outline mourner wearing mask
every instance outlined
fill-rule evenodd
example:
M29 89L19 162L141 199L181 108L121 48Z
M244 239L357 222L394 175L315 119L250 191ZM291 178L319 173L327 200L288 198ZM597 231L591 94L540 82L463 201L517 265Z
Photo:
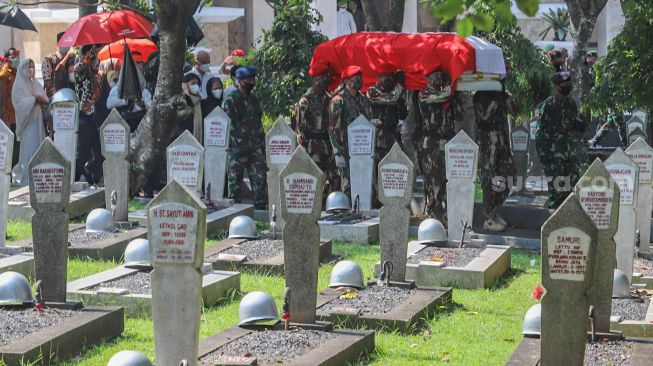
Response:
M210 55L205 51L199 51L195 52L194 64L193 68L186 74L193 74L197 76L200 80L200 95L201 99L206 99L208 95L208 88L207 86L208 82L213 76L210 70Z
M348 11L347 6L347 0L338 0L337 24L338 36L346 35L357 32L357 28L355 20L352 14Z
M204 118L210 114L216 107L221 107L224 99L224 89L222 81L219 77L213 77L208 81L207 85L209 88L208 94L206 99L201 101L202 118Z
M43 60L41 69L44 86L48 98L51 98L59 89L68 88L75 82L74 75L75 50L68 47L59 47L55 53L49 55ZM57 35L57 41L59 41L63 35L63 31Z
M115 108L119 111L121 115L130 126L132 132L136 130L141 120L145 115L146 111L152 107L152 97L149 91L146 87L145 78L140 78L141 86L141 98L137 99L122 99L119 97L120 91L119 73L114 72L110 75L112 76L109 86L111 88L106 101L106 106L109 111Z
M194 136L201 145L203 142L203 124L201 104L202 100L200 94L201 91L200 86L200 79L196 74L188 73L184 75L182 86L188 103L188 105L194 110L193 124L192 128L188 128L193 132Z

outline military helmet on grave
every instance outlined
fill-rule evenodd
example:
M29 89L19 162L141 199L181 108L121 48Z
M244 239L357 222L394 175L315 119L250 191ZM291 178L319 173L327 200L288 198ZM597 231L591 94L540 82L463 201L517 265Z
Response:
M612 298L626 298L630 297L630 282L627 275L622 271L615 268L613 276L613 281Z
M137 351L125 350L117 353L108 361L107 366L152 366L152 364L148 358L142 353Z
M342 192L337 191L329 194L326 201L325 208L326 213L334 213L340 211L347 211L351 210L351 206L348 198L346 194Z
M136 268L151 267L149 252L149 243L147 239L140 238L130 241L125 250L124 259L125 267L132 268Z
M86 233L96 233L100 232L113 233L115 229L115 224L114 219L111 213L105 209L99 208L91 211L87 217L86 222Z
M419 225L418 232L418 242L421 244L428 244L432 243L436 244L447 244L447 234L444 225L437 219L430 218L425 220Z
M35 303L30 284L26 277L19 273L10 271L0 274L0 305L21 305Z
M258 237L255 220L248 216L242 215L238 216L231 220L229 228L229 239L241 238L246 239L257 239Z
M339 287L344 286L357 288L361 289L364 288L364 278L362 268L356 263L352 261L344 260L337 263L332 270L330 280L329 287Z
M536 336L540 336L541 332L541 304L538 303L532 306L527 312L524 317L523 324L523 329L522 334L525 336L529 336L533 337Z
M278 318L278 312L277 307L272 296L265 292L260 291L249 292L240 302L239 307L239 325L248 324L260 321L277 320Z

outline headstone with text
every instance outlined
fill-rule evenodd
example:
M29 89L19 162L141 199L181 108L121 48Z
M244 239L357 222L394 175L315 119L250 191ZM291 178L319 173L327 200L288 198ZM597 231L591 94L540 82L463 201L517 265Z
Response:
M130 199L129 192L129 163L126 159L130 148L130 127L123 119L117 110L113 109L105 121L100 128L100 136L102 153L105 159L103 163L103 172L105 188L105 197L106 209L113 213L114 220L123 222L128 220L128 204ZM112 202L112 197L115 193L116 203Z
M374 155L376 134L376 127L362 115L357 118L347 127L347 131L349 155L349 163L351 187L351 201L353 206L357 196L359 200L359 210L364 211L368 211L372 209L372 195L375 171Z
M632 283L633 266L633 262L635 254L635 248L637 224L637 218L636 207L639 188L639 169L637 165L621 148L617 148L604 163L604 165L620 190L619 219L617 232L614 237L616 244L616 267L626 273Z
M0 248L5 247L5 241L7 228L8 206L9 194L11 190L11 175L13 152L13 147L14 135L9 127L0 118Z
M388 154L378 163L378 197L383 205L380 211L380 218L379 233L381 252L381 263L391 261L393 269L390 274L390 280L397 281L405 281L406 269L406 255L407 251L410 219L410 204L413 192L414 176L414 165L396 142Z
M199 334L202 300L202 267L204 252L204 242L206 235L206 219L207 209L195 192L177 180L172 180L166 186L147 206L148 218L148 238L150 245L150 257L154 269L151 274L152 290L152 315L154 327L155 349L157 364L166 365L177 365L182 358L188 360L188 365L196 365L198 356Z
M629 132L628 137L628 141L629 145L633 143L638 139L640 138L645 141L647 141L647 136L645 132L641 129L638 127L633 130L634 131Z
M35 212L32 218L32 238L35 267L35 280L42 280L43 290L43 299L47 302L65 302L66 300L69 216L65 211L70 199L71 183L71 163L48 137L41 144L28 166L30 198L30 204Z
M570 365L583 366L587 338L589 301L587 292L592 285L597 254L598 238L597 228L582 207L575 193L572 193L551 217L546 221L541 230L542 256L542 285L547 290L541 301L541 344L540 365L545 366Z
M273 208L277 210L276 215L276 224L279 229L283 229L285 222L280 210L281 209L280 192L279 188L280 186L279 175L282 169L287 165L297 146L297 139L296 135L287 122L285 118L279 117L266 135L266 155L267 165L269 170L267 175L269 221L271 221L274 215Z
M651 235L651 213L653 210L653 181L652 177L653 165L653 150L644 140L640 138L630 145L625 152L639 167L639 188L636 207L637 217L637 225L640 235L640 250L644 252L651 251L650 243Z
M595 224L598 230L598 247L592 286L588 293L590 304L594 306L595 326L596 332L610 332L610 318L612 310L612 300L613 274L616 267L616 246L614 238L618 228L619 220L619 199L620 193L619 188L601 161L597 158L580 179L575 188L576 194L584 210Z
M205 160L204 169L205 186L210 186L210 196L212 200L219 200L224 198L225 183L227 168L227 160L229 140L229 134L231 121L227 115L220 107L216 107L204 120L204 136Z
M517 172L516 179L512 184L517 188L516 192L521 193L525 193L525 181L528 175L528 159L529 131L524 124L520 124L511 131L511 145L515 167Z
M280 211L285 220L285 225L283 229L284 257L284 274L286 285L290 290L290 299L289 308L291 320L298 323L314 323L317 303L320 229L317 221L321 215L322 205L322 196L326 177L302 146L296 149L287 165L279 172L280 202Z
M479 146L463 131L461 131L445 145L445 157L447 185L447 205L448 233L449 240L458 241L463 238L464 222L471 226L473 222L474 201L475 191L475 182L477 174L478 154Z
M72 164L71 169L71 176L74 182L75 172L75 166L77 149L77 145L80 107L78 97L74 90L66 88L56 92L52 99L50 106L53 121L54 139L55 144Z
M204 167L204 149L201 145L187 129L171 144L167 147L167 181L171 182L176 179L196 193L201 192Z

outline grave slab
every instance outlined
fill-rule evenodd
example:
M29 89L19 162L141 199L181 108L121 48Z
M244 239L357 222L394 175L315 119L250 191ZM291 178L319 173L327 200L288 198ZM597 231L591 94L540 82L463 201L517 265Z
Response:
M611 321L610 326L611 330L621 332L625 337L648 338L653 338L653 302L649 302L648 309L644 320L633 320L625 319L619 316L614 316L609 320Z
M70 195L70 201L66 209L66 211L71 218L78 218L86 216L91 211L96 208L105 208L105 189L101 187L96 188L88 188ZM29 188L27 186L14 191L9 194L8 211L8 220L16 220L29 221L35 213L29 202Z
M268 215L265 221L270 223L274 214L276 214L276 223L279 230L284 229L285 221L281 213L281 206L279 186L279 174L289 161L297 145L297 137L295 133L291 128L285 118L279 117L266 135L266 158L268 169L267 176L268 198ZM274 206L276 213L272 211Z
M449 223L448 230L448 236L450 240L460 240L463 236L463 228L462 223L467 223L472 226L474 211L475 181L477 176L478 154L478 146L464 131L460 131L455 137L448 142L445 146L446 175L447 179L447 218Z
M6 272L10 271L19 273L23 275L29 279L34 277L34 258L32 253L16 253L18 254L11 255L4 257L0 254L0 274Z
M317 222L320 226L320 235L323 240L328 240L337 241L360 244L373 244L379 242L379 217L370 217L363 220L351 222L337 222L324 220L332 215L322 212L322 218Z
M371 123L362 115L359 115L347 128L349 163L351 186L351 197L350 201L353 207L356 197L359 197L359 210L364 211L368 211L372 209L372 200L373 184L375 180L375 173L374 153L376 142L376 127Z

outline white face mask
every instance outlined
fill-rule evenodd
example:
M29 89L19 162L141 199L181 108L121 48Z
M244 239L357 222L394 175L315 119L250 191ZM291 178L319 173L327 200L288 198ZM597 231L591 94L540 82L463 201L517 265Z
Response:
M73 83L75 82L75 77L74 73L70 73L68 74L69 76L69 81Z
M193 95L199 95L200 93L200 88L198 84L190 84L189 87L189 92Z
M340 6L339 11L343 12L347 11L347 7L341 7Z
M216 99L220 99L222 97L223 91L222 89L214 89L212 90L212 94Z
M201 72L206 73L210 72L210 65L208 64L202 64L201 66L200 64L200 68L199 66Z

